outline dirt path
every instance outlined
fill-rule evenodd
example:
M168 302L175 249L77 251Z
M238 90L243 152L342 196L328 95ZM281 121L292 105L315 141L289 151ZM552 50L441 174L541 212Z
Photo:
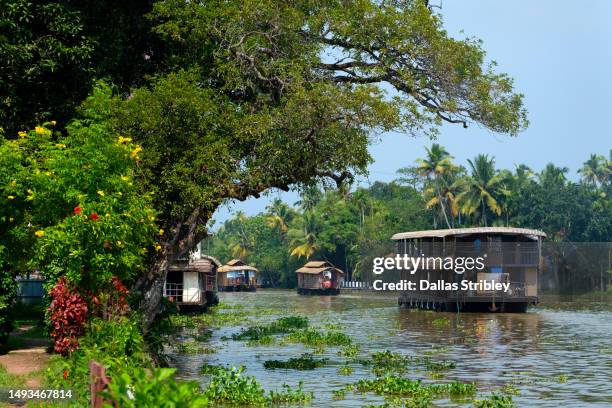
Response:
M0 363L6 370L8 374L22 376L27 376L33 373L38 372L45 368L47 364L49 356L46 352L45 348L36 347L34 348L20 349L10 351L8 354L0 356ZM27 378L25 384L27 388L38 388L41 384L41 379L37 376L34 376Z
M0 355L0 363L6 370L8 374L26 377L25 382L26 387L31 388L38 388L41 384L41 378L33 374L41 371L47 366L49 355L46 351L49 344L49 338L27 336L27 333L35 326L29 325L22 325L14 330L10 335L14 339L18 342L17 348L10 351L4 355Z

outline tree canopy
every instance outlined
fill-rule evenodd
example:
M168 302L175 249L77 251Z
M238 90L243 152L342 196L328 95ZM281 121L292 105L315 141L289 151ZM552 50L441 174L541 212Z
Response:
M442 18L422 1L290 1L281 3L269 0L188 2L171 0L160 2L135 2L114 8L115 16L106 28L103 7L88 7L76 2L38 6L23 3L19 14L3 13L4 22L15 25L22 15L39 19L44 7L58 7L69 36L39 30L40 24L20 26L24 36L16 44L27 49L40 38L61 38L57 49L80 58L60 57L56 73L81 79L74 84L88 86L94 77L104 77L115 90L112 96L105 87L98 88L94 109L110 132L131 138L144 149L139 160L136 184L142 193L150 194L161 226L165 231L160 251L147 255L148 272L141 277L138 286L145 295L147 316L152 317L157 309L164 277L170 263L206 236L206 224L217 207L227 200L243 200L274 188L285 190L323 178L343 186L356 174L364 174L371 159L366 148L377 133L393 130L409 134L435 135L439 125L445 122L467 126L473 122L500 133L515 135L527 125L526 110L509 77L487 62L481 43L474 38L454 39L443 29ZM19 118L6 125L9 139L25 119L57 114L60 125L69 121L71 109L83 94L80 90L66 90L66 109L41 96L41 107L15 104L3 106L3 116ZM13 79L20 79L19 63L2 70ZM38 84L43 87L50 83L43 74ZM12 40L3 39L15 56ZM26 77L16 85L33 83ZM55 27L53 21L46 21L49 31ZM25 95L22 89L16 89L14 94Z

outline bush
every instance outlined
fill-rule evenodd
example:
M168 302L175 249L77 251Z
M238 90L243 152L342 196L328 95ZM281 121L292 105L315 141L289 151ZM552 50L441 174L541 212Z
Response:
M10 273L2 269L2 264L0 260L0 353L3 353L7 343L8 336L13 328L13 320L12 311L15 305L16 295L16 286L14 278ZM0 245L0 257L2 254L2 249Z
M149 370L138 368L129 373L125 372L118 376L113 378L106 391L101 394L104 398L115 403L121 408L147 408L152 407L195 408L208 406L208 398L204 396L196 382L181 382L174 379L175 369L166 368ZM107 405L111 407L116 405Z
M48 316L51 326L51 336L54 341L54 348L55 352L65 355L76 350L79 346L78 339L84 333L88 308L87 304L83 298L75 289L72 285L67 284L66 280L62 277L58 281L49 294L51 301L48 312Z
M81 337L79 348L64 358L53 358L47 370L47 378L50 386L57 388L69 388L75 390L77 403L84 404L89 401L89 361L94 360L105 366L108 377L114 378L125 372L129 373L141 367L150 367L151 363L148 356L144 351L144 341L137 324L126 317L118 317L108 322L95 317L89 324L85 336Z

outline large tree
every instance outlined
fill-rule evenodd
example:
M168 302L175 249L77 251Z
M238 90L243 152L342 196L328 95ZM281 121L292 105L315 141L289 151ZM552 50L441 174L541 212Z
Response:
M272 188L286 189L320 178L329 178L342 185L356 173L363 173L371 159L366 148L374 133L393 130L411 134L435 135L437 126L446 121L467 127L472 121L494 131L514 135L528 124L521 95L514 92L511 79L485 63L485 53L477 39L452 39L443 28L441 19L423 0L389 1L292 0L283 2L268 0L186 2L182 0L123 2L25 2L20 0L0 3L0 90L0 117L10 139L25 125L44 118L56 119L61 128L85 95L94 77L105 77L116 86L116 97L94 98L87 107L116 132L131 137L145 148L138 163L138 187L151 196L165 232L160 251L149 254L148 270L137 283L145 298L143 309L149 323L157 312L167 268L176 258L196 245L206 234L205 226L217 207L228 199L243 200Z
M271 188L287 189L320 178L330 178L341 184L364 170L371 159L366 149L373 133L394 130L410 134L433 133L441 122L457 123L466 127L473 121L494 131L514 135L527 125L521 94L514 93L510 77L493 72L484 62L485 53L476 39L452 39L443 28L441 20L423 1L264 1L223 1L189 2L173 0L156 3L151 17L158 23L155 29L176 53L167 59L177 62L177 72L154 79L150 86L134 90L128 99L115 98L108 109L114 128L143 145L141 187L154 195L164 229L169 232L158 254L152 257L149 270L138 284L145 297L143 309L151 321L158 309L165 275L170 263L206 236L205 225L217 207L226 200L242 200L262 193Z

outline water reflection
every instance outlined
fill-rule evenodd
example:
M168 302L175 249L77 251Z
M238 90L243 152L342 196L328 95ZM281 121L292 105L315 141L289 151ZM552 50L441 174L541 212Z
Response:
M513 397L518 406L609 406L612 402L612 342L612 309L609 302L593 302L593 309L588 311L588 301L572 309L572 302L564 302L561 308L558 300L546 302L524 314L454 314L398 309L395 296L361 292L347 293L335 297L299 296L292 291L263 290L255 293L222 293L222 302L247 308L270 308L278 313L260 318L267 321L290 313L308 316L312 325L320 327L338 326L358 344L364 357L371 352L389 349L407 354L455 361L457 366L444 373L443 381L453 379L476 382L480 391L496 390L505 385L516 387L521 395ZM337 355L337 348L324 349L321 356L329 359L330 365L313 371L265 370L262 362L268 359L288 359L310 350L300 345L246 347L244 343L223 339L238 331L240 327L227 327L214 331L210 344L218 350L216 354L196 355L177 355L175 363L183 377L199 379L204 385L208 379L198 373L203 363L247 366L248 375L254 375L265 389L276 389L284 382L293 385L303 379L305 389L316 393L311 406L358 406L382 402L382 398L367 394L346 393L346 400L337 401L332 400L332 391L361 378L373 376L368 369L358 364L352 365L354 372L349 376L338 375L337 368L344 365L345 359ZM408 376L431 381L426 370L414 369ZM453 401L439 400L435 405L456 406Z

